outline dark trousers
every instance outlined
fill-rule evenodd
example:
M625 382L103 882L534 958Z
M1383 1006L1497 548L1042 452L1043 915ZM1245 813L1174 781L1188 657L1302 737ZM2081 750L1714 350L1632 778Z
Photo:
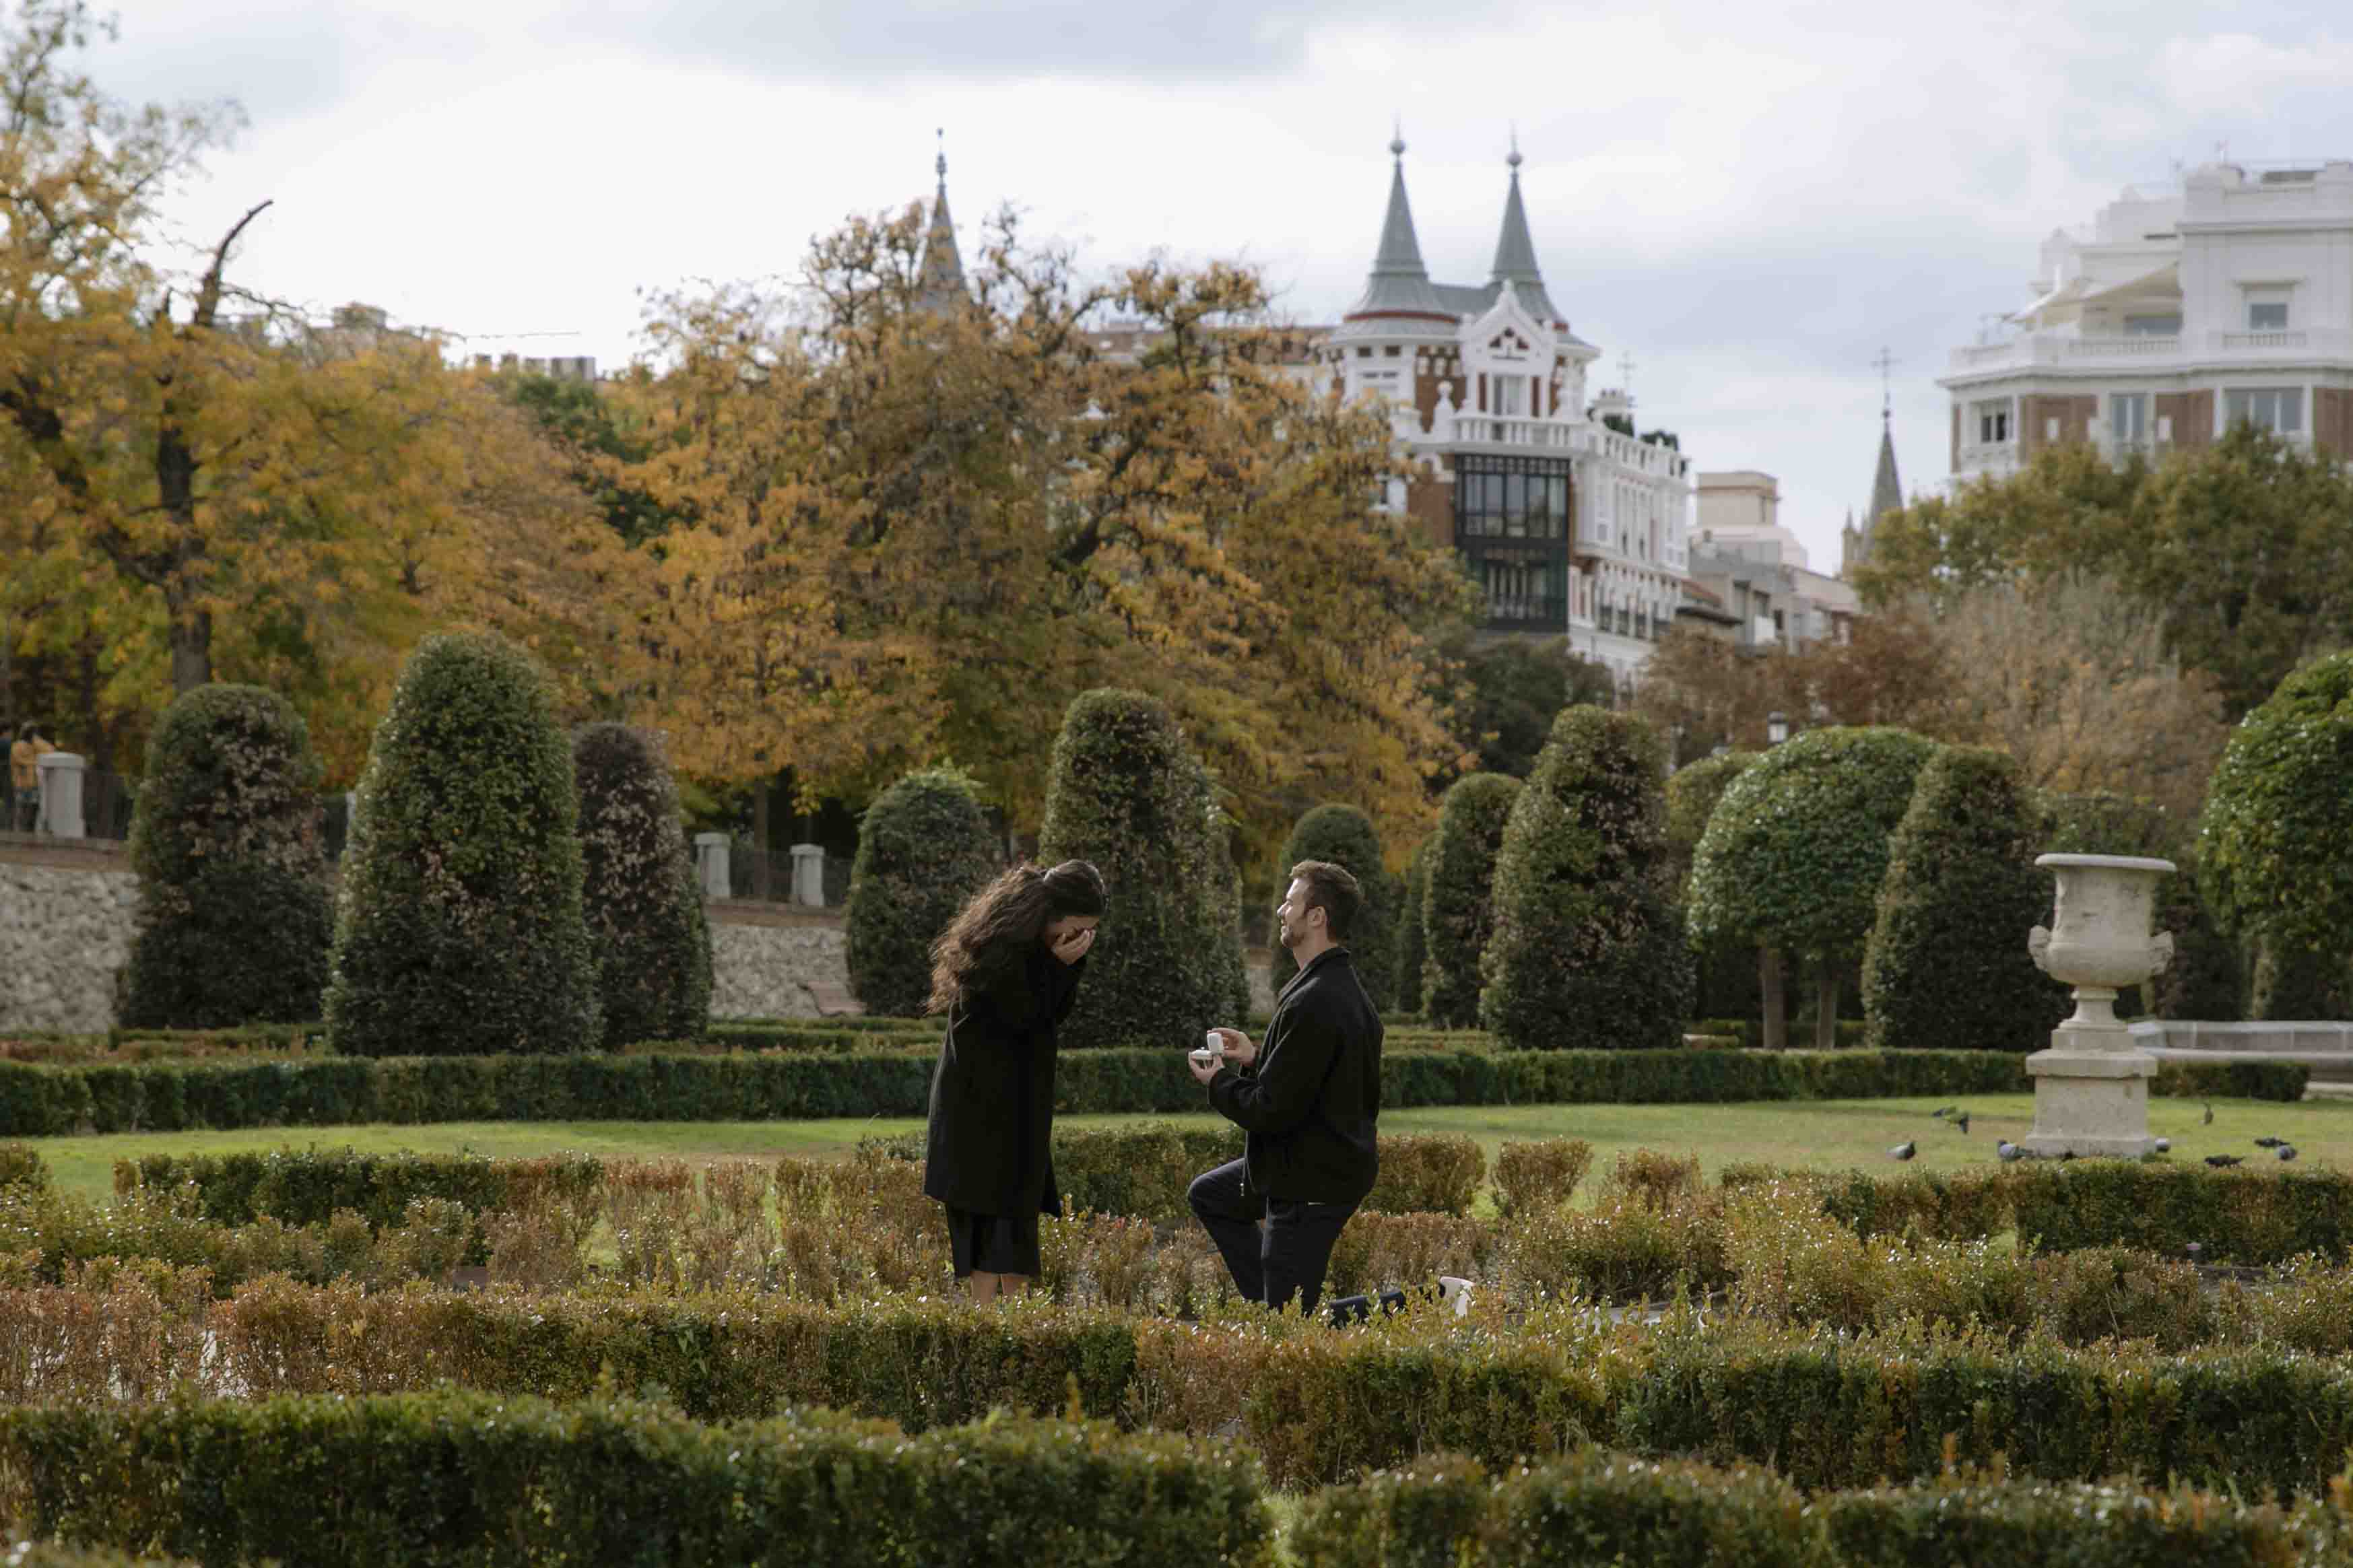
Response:
M1219 1250L1242 1297L1279 1309L1297 1297L1303 1312L1313 1312L1320 1299L1331 1253L1356 1205L1314 1203L1273 1197L1247 1189L1245 1161L1236 1160L1196 1177L1187 1190L1188 1204Z

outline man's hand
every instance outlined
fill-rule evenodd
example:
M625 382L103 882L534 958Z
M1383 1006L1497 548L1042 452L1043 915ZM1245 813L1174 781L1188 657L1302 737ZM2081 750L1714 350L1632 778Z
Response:
M1242 1031L1228 1026L1218 1026L1214 1031L1221 1037L1226 1063L1238 1067L1248 1067L1254 1062L1258 1048Z
M1213 1080L1225 1064L1214 1059L1205 1061L1193 1059L1188 1054L1187 1060L1188 1070L1199 1084L1206 1086Z
M1055 957L1066 964L1073 964L1085 955L1091 947L1098 928L1089 927L1084 929L1066 931L1051 943L1050 950Z

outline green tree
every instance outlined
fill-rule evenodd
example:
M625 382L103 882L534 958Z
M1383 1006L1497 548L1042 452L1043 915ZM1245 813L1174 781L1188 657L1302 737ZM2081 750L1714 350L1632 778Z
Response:
M126 973L121 1021L127 1026L206 1028L260 1022L303 1022L318 1017L332 928L319 825L319 767L302 720L280 696L248 685L206 684L174 700L151 742L130 843L132 863L140 879L137 927Z
M1435 834L1423 838L1411 858L1403 882L1397 929L1393 971L1397 982L1393 1005L1403 1013L1419 1014L1424 1009L1424 970L1427 955L1424 912Z
M325 1012L331 1046L343 1053L374 1056L588 1051L600 1038L596 963L584 915L582 851L573 759L544 671L522 651L493 635L471 633L429 637L405 667L363 773L343 862Z
M1303 860L1322 860L1340 865L1357 879L1364 900L1346 940L1358 975L1377 1008L1395 1005L1394 962L1397 881L1384 870L1383 847L1370 818L1353 805L1333 803L1316 806L1301 816L1282 851L1277 875L1286 877L1291 867ZM1271 958L1271 983L1278 993L1298 971L1289 950L1278 946Z
M2050 914L2050 878L2033 865L2040 836L2036 811L2013 760L1990 748L1941 748L1921 770L1910 804L1894 834L1862 968L1863 1003L1872 1048L2040 1049L2069 1007L2066 990L2037 970L2027 947L2027 933Z
M713 973L707 915L684 832L676 785L657 736L613 722L582 726L572 742L583 870L583 908L595 961L604 1048L616 1050L642 1039L698 1039L707 1029Z
M1506 1044L1525 1048L1680 1047L1690 998L1691 959L1673 898L1663 787L1666 750L1656 731L1640 719L1578 705L1561 711L1529 781L1512 805L1494 866L1493 935L1481 956L1480 1022Z
M1533 770L1557 713L1573 705L1614 706L1616 684L1607 667L1573 652L1565 637L1538 642L1521 637L1504 637L1478 644L1463 635L1449 641L1444 651L1460 665L1461 690L1449 728L1458 745L1473 762L1461 772L1484 771L1525 779Z
M1908 808L1916 775L1936 746L1915 733L1892 728L1832 728L1806 732L1767 752L1725 790L1694 855L1688 914L1694 938L1703 942L1734 939L1759 943L1812 964L1817 974L1816 1044L1820 1049L1833 1047L1841 973L1860 960L1875 920L1878 890L1886 869L1889 838Z
M998 839L979 803L973 780L951 768L930 768L909 774L888 787L863 813L845 909L846 957L851 984L868 1013L918 1017L926 1011L931 986L932 944L975 893L1000 870L1003 858Z
M2210 905L2222 926L2259 944L2263 959L2253 1004L2258 1017L2281 1016L2283 1008L2342 1007L2343 973L2353 921L2353 651L2323 658L2293 673L2233 731L2213 778L2201 823L2198 861Z
M1067 1047L1119 1046L1151 1040L1180 1045L1196 1040L1212 1025L1230 1021L1240 963L1238 934L1224 917L1231 898L1220 886L1206 773L1167 709L1143 693L1105 689L1074 699L1054 748L1038 850L1041 862L1088 859L1102 871L1107 885L1106 908L1076 1005L1060 1037Z
M1778 955L1773 956L1769 987L1762 970L1768 953L1753 943L1734 937L1694 945L1694 1014L1700 1018L1725 1019L1765 1016L1764 998L1768 988L1773 999L1772 1016L1777 1023L1783 1016ZM1700 759L1677 769L1666 784L1666 833L1674 895L1679 907L1688 907L1691 864L1709 819L1725 791L1761 753L1731 750ZM1767 1043L1777 1048L1784 1043L1778 1033Z
M1426 952L1423 973L1423 1010L1433 1026L1465 1029L1477 1025L1479 994L1484 984L1479 963L1493 931L1492 898L1495 859L1513 805L1522 787L1520 781L1501 774L1473 773L1451 785L1442 800L1438 826L1432 837L1421 921Z

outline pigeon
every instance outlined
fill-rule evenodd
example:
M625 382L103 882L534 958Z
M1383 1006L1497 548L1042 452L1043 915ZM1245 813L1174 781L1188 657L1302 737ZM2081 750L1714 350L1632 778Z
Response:
M1956 1120L1956 1124L1962 1134L1966 1135L1969 1132L1970 1113L1966 1110L1959 1112Z
M2075 1152L2071 1149L2063 1152L2056 1157L2062 1163L2073 1161L2076 1157Z
M1998 1158L2004 1163L2013 1163L2024 1157L2027 1152L2016 1144L2006 1141L1998 1141L1996 1150Z
M1957 1108L1947 1106L1934 1110L1929 1113L1933 1119L1943 1119L1957 1114Z
M2210 1125L2213 1122L2213 1112L2210 1102L2201 1102L2204 1108L2201 1124Z
M2287 1140L2274 1136L2263 1136L2253 1140L2257 1148L2274 1149L2286 1145Z
M2294 1161L2297 1156L2297 1151L2291 1145L2283 1143L2277 1150L2277 1157L2280 1161L2286 1162Z
M2169 1152L2171 1146L2169 1139L2160 1137L2154 1141L2154 1151L2158 1153L2165 1153Z
M2209 1166L2217 1169L2226 1168L2237 1165L2242 1162L2242 1156L2218 1153L2206 1156L2204 1162Z
M1916 1152L1916 1145L1912 1142L1908 1141L1893 1147L1887 1151L1890 1156L1898 1161L1908 1161L1914 1158Z

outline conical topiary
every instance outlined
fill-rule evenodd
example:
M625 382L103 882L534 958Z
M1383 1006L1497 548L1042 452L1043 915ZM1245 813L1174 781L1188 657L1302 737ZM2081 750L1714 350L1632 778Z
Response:
M845 909L846 961L852 987L869 1014L913 1017L924 1014L931 989L932 943L977 890L1003 868L999 842L979 804L972 779L954 769L932 768L907 774L880 794L863 813Z
M617 1049L643 1039L697 1039L707 1029L712 975L709 925L682 824L675 782L656 736L616 723L595 723L575 732L573 752L583 863L583 907L595 962L604 1049Z
M600 1035L595 964L583 912L582 860L572 754L543 673L522 651L495 636L470 633L429 637L410 658L376 733L361 783L343 867L325 1014L334 1049L368 1056L591 1050Z
M1943 747L1920 771L1911 803L1894 835L1862 970L1862 995L1871 1047L2033 1051L2050 1044L2050 1033L2068 1010L2067 991L2038 970L2028 952L2026 935L2051 917L2050 879L2032 863L2040 850L2037 815L2009 756L1984 747Z
M1195 1043L1211 1024L1232 1024L1239 941L1222 917L1231 900L1220 888L1217 852L1209 833L1208 775L1173 718L1158 701L1139 692L1105 689L1084 693L1071 702L1056 742L1039 843L1039 860L1045 865L1077 858L1093 862L1107 881L1107 905L1075 1006L1060 1037L1064 1047Z
M332 926L320 831L319 764L310 750L306 723L280 695L254 685L206 684L182 695L168 708L148 744L148 774L139 794L129 847L140 890L136 931L124 976L120 1021L128 1027L209 1028L259 1022L304 1022L319 1017Z
M1498 773L1473 773L1455 782L1441 799L1439 825L1433 837L1422 919L1426 953L1423 973L1423 1009L1432 1026L1467 1029L1477 1026L1479 994L1484 983L1479 962L1492 933L1492 892L1494 861L1511 809L1522 787L1520 781Z
M1578 705L1558 714L1532 774L1512 805L1496 858L1493 894L1493 932L1482 955L1481 1023L1505 1044L1525 1048L1672 1048L1681 1047L1692 981L1691 958L1669 886L1672 870L1665 833L1664 746L1649 723L1631 716Z
M1345 868L1356 879L1363 899L1345 942L1363 985L1377 1008L1396 1006L1394 973L1397 880L1385 872L1381 840L1369 816L1353 805L1333 803L1315 806L1301 816L1283 849L1276 875L1286 879L1291 867L1305 860L1326 861ZM1271 959L1271 983L1278 993L1298 972L1289 950L1277 944Z
M1422 913L1429 883L1429 868L1435 839L1434 831L1417 847L1403 880L1397 927L1393 969L1396 991L1392 1006L1409 1015L1423 1011L1423 973L1427 953Z

